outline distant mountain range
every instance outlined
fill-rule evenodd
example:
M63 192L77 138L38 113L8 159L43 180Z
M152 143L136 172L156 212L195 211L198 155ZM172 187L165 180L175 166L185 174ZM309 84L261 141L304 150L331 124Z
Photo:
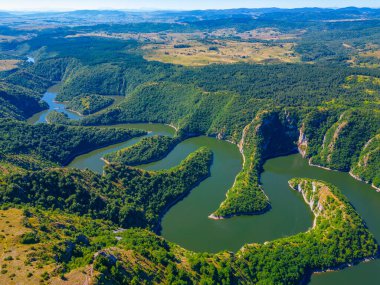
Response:
M380 19L380 9L347 7L338 9L316 8L304 8L290 9L270 8L250 9L246 8L219 10L168 11L147 11L143 10L139 11L113 10L82 10L63 12L38 12L32 13L0 12L0 17L13 17L31 19L46 19L53 18L61 21L64 19L70 21L79 19L97 22L144 22L148 21L153 22L192 22L206 20L212 20L224 18L233 18L245 16L254 17L258 17L263 19L274 18L278 20L288 20L293 19L296 21L335 20Z

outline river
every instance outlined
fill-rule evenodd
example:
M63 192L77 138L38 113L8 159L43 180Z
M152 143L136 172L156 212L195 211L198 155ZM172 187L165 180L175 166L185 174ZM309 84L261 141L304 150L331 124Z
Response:
M48 91L43 95L42 100L44 101L48 104L49 108L50 109L42 111L38 113L37 113L28 119L28 123L32 124L39 123L46 123L46 116L51 112L55 110L56 111L61 112L67 114L69 118L74 120L78 120L80 117L79 115L73 112L69 111L65 109L65 104L63 103L56 102L55 99L57 95L57 91L59 87L58 85L55 85L48 89Z
M50 112L55 111L61 112L67 115L69 119L76 120L80 119L82 117L78 113L65 109L65 104L60 102L55 101L59 87L59 83L49 88L45 94L43 95L42 100L48 104L49 108L34 115L27 120L29 124L42 123L46 123L46 117ZM113 105L119 104L124 98L123 96L107 96L114 100Z
M176 165L190 153L202 146L208 146L214 153L214 160L211 169L211 176L191 191L189 195L172 207L163 218L161 236L190 250L199 251L216 252L222 250L237 251L244 243L257 242L263 242L305 231L311 227L313 218L310 210L301 197L297 192L290 190L287 181L294 177L306 177L320 179L338 186L347 197L364 220L372 233L380 240L380 194L368 185L352 178L346 173L326 170L308 165L307 161L297 154L271 159L264 164L264 170L261 179L264 188L271 201L272 209L268 212L262 215L234 217L230 219L220 220L211 220L206 217L217 208L220 203L224 200L226 192L232 185L236 174L241 170L242 158L236 146L227 142L204 136L188 139L178 144L168 156L160 161L140 166L142 168L152 170L166 169ZM380 284L380 260L376 260L339 271L313 275L309 284ZM80 156L71 162L67 167L88 168L101 173L104 164L101 158L107 153L118 150L138 142L142 138L136 138L126 142L99 149ZM125 124L117 126L124 128L138 128L151 131L148 135L174 135L174 130L169 126L154 124ZM43 122L46 110L29 122ZM55 96L48 96L54 104ZM59 107L58 111L67 112Z

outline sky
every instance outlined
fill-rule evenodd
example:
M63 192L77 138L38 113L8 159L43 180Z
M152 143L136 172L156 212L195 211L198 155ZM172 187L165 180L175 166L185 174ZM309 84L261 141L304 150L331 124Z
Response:
M285 8L306 7L345 7L349 6L366 7L375 7L380 8L380 0L184 0L95 0L8 0L0 0L0 10L21 11L42 11L46 10L51 11L74 10L87 9L123 9L121 10L138 9L165 10L167 9L174 10L214 9L239 8L252 8L275 7Z

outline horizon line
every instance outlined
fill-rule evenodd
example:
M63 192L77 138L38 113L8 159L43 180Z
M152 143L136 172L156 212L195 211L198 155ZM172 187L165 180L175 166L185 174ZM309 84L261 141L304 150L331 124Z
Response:
M0 12L15 13L20 13L45 12L49 13L64 12L89 11L111 11L134 12L161 12L165 11L170 12L170 11L179 12L204 11L216 10L220 10L220 11L245 9L250 10L275 9L285 10L306 9L331 9L336 10L349 8L362 9L380 9L380 6L375 7L363 6L348 6L334 7L302 6L289 8L285 8L273 6L274 7L247 7L225 8L211 8L201 9L203 8L195 9L167 9L153 8L144 7L133 9L121 9L108 7L104 7L83 9L74 9L69 8L67 9L56 9L58 10L51 9L39 8L35 9L19 10L6 10L0 9Z

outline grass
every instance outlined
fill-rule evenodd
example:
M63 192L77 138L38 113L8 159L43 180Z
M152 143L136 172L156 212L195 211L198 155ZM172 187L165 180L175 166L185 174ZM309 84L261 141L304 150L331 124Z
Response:
M0 72L5 71L13 70L14 69L18 68L18 64L20 63L20 60L0 60Z
M255 43L227 40L214 40L210 42L203 42L196 40L189 40L181 43L191 46L184 48L174 48L177 43L159 44L148 44L143 47L145 59L149 60L182 65L187 66L202 66L215 63L227 63L250 62L258 63L279 62L299 62L299 57L293 51L294 43L277 44ZM216 50L210 49L211 48L216 48Z
M0 283L9 285L24 284L91 284L96 275L86 259L94 255L97 249L90 244L99 242L107 244L113 244L111 231L115 228L106 222L53 211L43 211L30 208L25 210L10 208L5 210L0 210ZM84 246L74 240L77 235L86 235L89 239L89 246ZM72 256L66 264L68 270L62 275L65 265L60 258L62 250ZM68 241L75 243L75 251L82 251L77 257L66 246ZM38 238L25 242L24 236L33 233Z
M378 61L380 58L380 48L379 44L367 43L363 49L356 49L352 47L350 48L355 50L355 55L351 56L351 59L347 61L351 66L358 67L371 68L371 69L380 67L380 63L379 65ZM374 60L366 61L365 59L371 59L371 58L376 60ZM363 61L364 60L364 62L360 62Z
M19 242L22 235L31 231L22 224L24 216L21 209L10 209L8 210L0 210L0 266L2 267L2 271L0 275L0 284L6 284L10 285L15 284L40 284L40 280L43 273L53 269L53 265L49 264L36 266L29 265L30 254L34 254L45 246L42 244L22 244Z
M186 66L202 66L215 63L227 63L250 62L256 63L285 62L289 63L300 62L299 56L293 50L295 44L291 41L300 35L303 31L293 34L283 34L273 28L264 28L240 33L233 29L222 29L207 33L196 32L192 33L86 33L67 36L70 37L91 37L114 38L125 40L133 39L139 41L142 45L141 49L145 59L153 61L158 61L166 63L178 64ZM269 42L248 42L255 39ZM175 48L179 45L184 45L190 47L180 48ZM285 43L281 42L281 44L275 40L289 41ZM238 40L231 40L232 37Z
M368 51L364 53L361 54L361 56L366 57L374 57L380 59L380 50L374 50L372 51Z
M294 33L281 33L277 28L266 27L268 28L260 28L242 32L237 32L236 29L232 28L223 29L219 29L210 33L211 36L220 37L237 37L243 40L252 40L256 39L261 40L268 40L272 41L279 40L289 40L297 38L305 32L304 30L299 30Z

